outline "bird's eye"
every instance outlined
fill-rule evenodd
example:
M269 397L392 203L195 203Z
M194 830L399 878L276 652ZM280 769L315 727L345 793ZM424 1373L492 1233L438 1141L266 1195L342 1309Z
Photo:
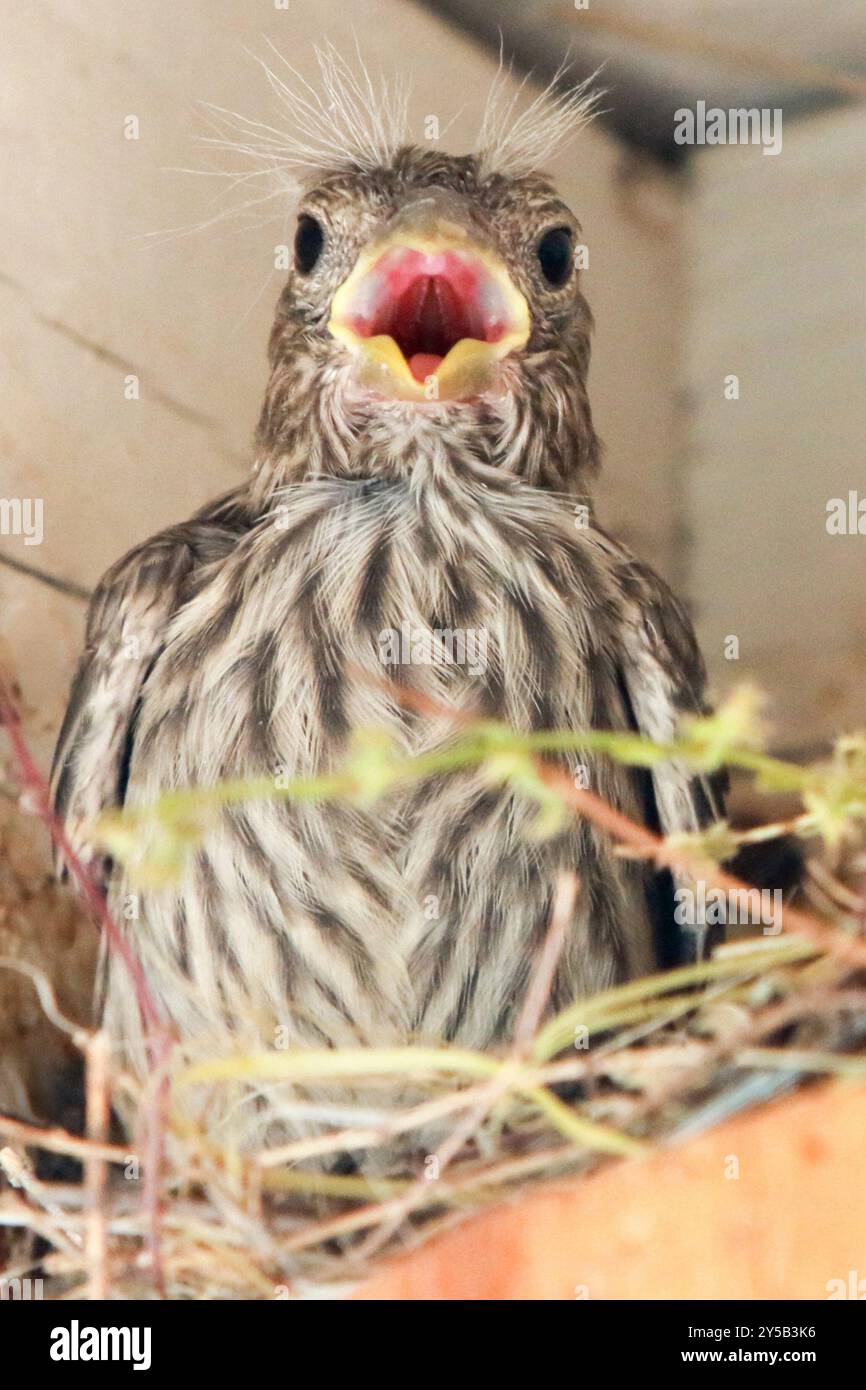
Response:
M298 271L303 274L308 274L313 270L319 259L324 246L324 231L317 219L307 214L302 214L298 220L294 245L295 264Z
M572 239L570 230L565 227L557 227L549 230L541 237L536 249L537 256L544 277L551 286L560 287L565 284L570 275L572 267Z

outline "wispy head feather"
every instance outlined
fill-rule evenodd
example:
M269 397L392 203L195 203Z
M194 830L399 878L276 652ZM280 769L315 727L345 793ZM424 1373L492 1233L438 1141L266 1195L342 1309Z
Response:
M505 66L501 54L499 68L491 84L476 144L482 173L497 172L514 176L530 173L546 165L556 151L587 124L596 113L602 91L593 88L597 72L579 84L566 88L564 84L568 69L567 61L562 64L544 89L537 94L528 106L520 110L520 100L528 81L528 75L509 93L511 69Z
M354 66L329 43L314 49L319 71L319 84L309 83L269 42L276 64L254 55L278 104L280 126L270 125L208 103L203 105L214 134L202 138L206 146L242 157L248 166L234 174L237 183L260 181L269 192L260 201L296 191L299 181L311 173L343 167L369 170L388 163L408 137L408 88L405 83L373 78L357 50Z
M371 76L356 42L353 60L347 60L330 42L314 49L319 71L317 84L308 81L269 43L274 62L251 54L262 70L278 107L277 124L269 124L208 103L201 104L212 132L201 140L212 151L236 158L240 167L221 167L184 171L209 176L249 195L190 230L200 230L235 216L267 223L269 204L284 217L296 199L300 184L317 174L340 169L373 170L390 164L400 147L412 142L408 115L409 89L406 82ZM500 65L491 85L475 146L482 175L496 172L516 177L544 166L555 151L593 117L601 92L591 90L595 74L583 83L565 88L566 64L528 104L522 102L530 76L515 85L500 55Z

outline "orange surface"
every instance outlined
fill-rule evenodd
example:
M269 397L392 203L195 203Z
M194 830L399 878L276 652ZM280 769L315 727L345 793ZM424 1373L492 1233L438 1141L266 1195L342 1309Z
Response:
M866 1088L826 1084L735 1120L680 1148L613 1167L589 1179L545 1188L488 1211L388 1265L354 1296L365 1300L706 1299L827 1299L831 1292L856 1297L859 1278L866 1298L866 1157Z

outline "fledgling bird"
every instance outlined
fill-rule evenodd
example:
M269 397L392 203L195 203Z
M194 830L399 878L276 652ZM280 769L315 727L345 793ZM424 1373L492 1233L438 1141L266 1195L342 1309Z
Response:
M376 107L363 131L360 88L331 60L313 153L264 135L264 156L309 163L297 217L293 265L277 307L253 472L239 488L125 555L99 583L55 761L55 801L75 841L105 807L150 805L164 791L259 775L314 776L340 765L354 730L381 730L408 756L443 748L455 734L453 721L400 700L395 685L523 730L613 728L669 739L681 712L701 712L704 676L691 625L666 586L596 525L587 499L600 454L586 391L591 319L578 277L579 223L537 166L587 114L583 94L544 98L510 126L492 103L477 153L455 156L403 143ZM261 799L225 809L177 883L141 889L118 865L104 864L109 902L128 931L153 992L179 1036L207 1056L208 1038L251 1032L262 1042L341 1046L432 1040L485 1048L508 1043L548 921L555 884L563 868L579 874L579 898L551 992L550 1008L678 959L684 950L667 878L620 856L592 825L578 820L544 840L534 834L535 809L513 789L472 770L427 778L371 806ZM580 752L561 760L618 809L667 831L698 830L718 808L712 786L671 763L645 774ZM105 958L104 1024L139 1071L147 1067L137 1003L122 962Z

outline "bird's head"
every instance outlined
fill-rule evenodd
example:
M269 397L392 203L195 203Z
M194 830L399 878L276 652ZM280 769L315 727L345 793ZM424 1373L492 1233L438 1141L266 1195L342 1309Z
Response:
M351 151L303 181L294 224L292 262L269 343L272 372L259 430L260 445L271 457L303 452L308 467L323 438L334 458L314 458L313 469L363 472L374 450L395 465L395 439L433 438L467 440L476 457L540 481L543 459L555 483L564 486L566 466L573 475L591 470L597 449L584 388L592 318L579 286L580 225L547 177L535 170L533 156L546 141L550 148L568 123L585 119L585 99L554 102L552 115L536 102L517 142L493 126L478 153L458 156L415 145L382 142L372 151Z
M576 249L580 234L575 218L546 181L538 177L482 176L477 159L445 156L407 147L376 174L334 174L309 190L301 203L294 236L294 266L281 304L298 350L305 340L322 343L328 362L344 370L347 391L387 401L405 401L428 410L440 402L473 402L519 388L521 372L531 369L537 353L556 350L585 327L585 307L579 292Z

